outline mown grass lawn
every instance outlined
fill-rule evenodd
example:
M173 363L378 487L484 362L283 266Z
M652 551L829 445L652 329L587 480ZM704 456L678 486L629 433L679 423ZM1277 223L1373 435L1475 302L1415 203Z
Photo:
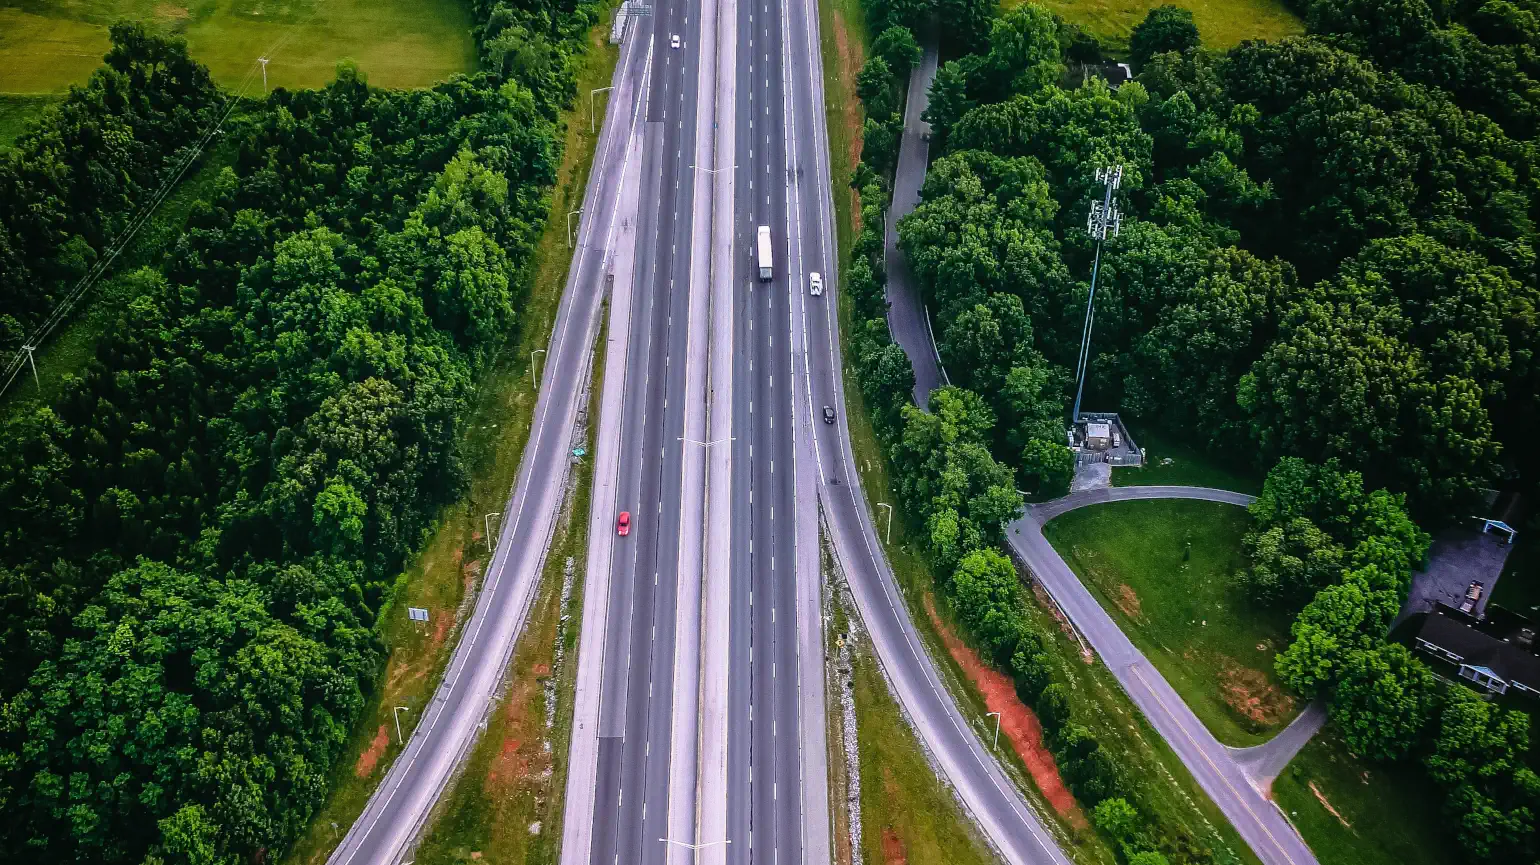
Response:
M1420 767L1412 763L1389 766L1370 764L1351 755L1329 727L1308 744L1273 783L1272 796L1311 847L1321 865L1444 865L1464 861L1445 830L1448 824L1440 809L1441 795Z
M192 56L208 66L216 81L226 86L239 85L258 56L269 56L269 86L294 88L319 86L331 81L337 60L352 57L376 87L424 87L475 67L469 3L462 0L62 0L16 0L0 6L0 93L58 93L89 78L108 47L107 26L120 19L140 20L153 28L186 36ZM261 94L260 79L248 93Z
M10 148L29 123L41 115L46 107L57 101L56 97L9 94L0 94L0 151Z
M1285 692L1272 673L1274 655L1287 642L1289 619L1283 612L1256 607L1243 595L1233 578L1245 563L1241 539L1248 527L1247 511L1230 505L1199 501L1161 500L1108 503L1072 511L1047 524L1045 535L1127 635L1154 664L1219 741L1234 746L1258 745L1288 723L1302 706Z
M1143 467L1113 468L1111 476L1113 486L1172 485L1210 487L1257 495L1262 489L1263 473L1244 461L1251 453L1245 446L1239 447L1229 456L1209 452L1182 441L1178 437L1151 429L1136 428L1131 431L1135 441L1146 453L1148 463Z
M1303 22L1280 0L1033 0L1058 14L1067 21L1081 25L1114 49L1125 49L1129 35L1151 9L1169 3L1192 10L1203 45L1209 48L1228 49L1248 39L1273 40L1305 32ZM1024 0L1004 0L1007 8L1019 5Z

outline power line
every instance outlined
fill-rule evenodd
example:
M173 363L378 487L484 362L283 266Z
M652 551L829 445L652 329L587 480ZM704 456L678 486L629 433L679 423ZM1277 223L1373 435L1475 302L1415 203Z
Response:
M245 75L233 93L227 96L224 108L218 119L206 128L192 147L184 150L175 167L145 205L138 210L126 230L112 242L86 274L82 276L6 365L0 385L0 396L4 395L25 366L30 362L36 379L37 374L33 352L44 345L49 335L67 318L75 305L106 272L149 220L218 133L257 76L260 68L265 90L267 62L293 38L298 30L314 18L323 4L317 3L305 20L297 22L273 42L261 56L249 66Z

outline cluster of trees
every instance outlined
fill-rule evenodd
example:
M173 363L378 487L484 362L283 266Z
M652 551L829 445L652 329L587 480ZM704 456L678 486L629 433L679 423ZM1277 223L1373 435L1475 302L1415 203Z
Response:
M507 337L560 161L559 113L573 90L569 59L598 15L592 6L484 3L477 8L483 70L420 92L372 90L349 63L323 91L276 91L235 130L238 154L159 267L130 274L136 296L98 346L95 359L56 403L8 422L0 462L0 847L37 862L232 863L277 858L305 830L381 671L385 652L377 627L405 561L465 482L456 447L478 376ZM114 28L114 55L130 67L187 64L184 45Z
M1540 333L1533 214L1534 151L1472 105L1439 89L1411 83L1320 36L1245 44L1221 56L1200 50L1188 15L1166 8L1154 10L1131 43L1146 60L1138 80L1113 92L1096 79L1063 87L1070 41L1054 16L1028 3L999 18L978 51L944 64L933 86L927 116L940 156L922 194L925 202L900 227L900 237L934 312L942 345L959 322L972 332L978 304L1003 293L1018 296L1026 316L1001 329L1005 352L1024 342L1012 364L1037 352L1050 364L1073 368L1078 356L1093 249L1083 230L1086 206L1101 193L1093 172L1104 165L1122 165L1123 232L1103 252L1087 399L1181 430L1186 438L1234 447L1238 439L1251 441L1259 466L1290 454L1319 462L1336 458L1372 483L1408 494L1414 513L1434 519L1463 510L1476 490L1497 480L1505 450L1527 471L1536 470L1530 450L1512 445L1540 417ZM1004 398L988 381L975 384L991 403Z
M1353 752L1377 763L1419 759L1442 790L1458 842L1473 862L1530 861L1539 850L1534 819L1540 808L1540 779L1524 762L1530 745L1528 715L1484 701L1461 685L1446 686L1403 645L1385 639L1408 593L1411 575L1426 554L1430 538L1407 517L1401 497L1382 490L1366 493L1362 476L1331 462L1319 466L1288 457L1269 473L1262 494L1250 508L1256 525L1245 541L1255 560L1246 578L1260 600L1293 606L1308 597L1291 629L1293 641L1276 659L1276 671L1288 686L1305 697L1326 699L1332 720Z
M110 29L111 49L85 86L75 88L39 122L18 138L15 148L0 154L0 353L14 352L76 282L89 271L106 248L126 230L136 209L172 174L205 129L210 127L223 101L205 68L189 59L181 42L153 37L138 23L115 23Z
M1036 709L1066 782L1081 801L1109 815L1098 823L1136 865L1208 861L1210 855L1179 829L1163 825L1140 801L1140 792L1085 724L1076 722L1067 688L1054 682L1046 636L1028 621L1019 575L1012 561L999 552L1005 524L1021 515L1022 502L1016 483L1018 469L1033 492L1054 496L1069 487L1074 456L1062 442L1068 372L1046 361L1037 348L1021 295L1007 288L977 289L954 299L941 318L949 323L939 342L943 359L958 383L932 392L926 411L913 404L914 370L887 328L883 259L884 206L890 189L884 177L894 166L900 79L908 74L898 58L918 58L910 30L897 24L884 27L858 85L868 116L863 157L852 183L860 193L862 224L843 283L852 300L855 321L847 350L876 431L887 450L904 516L918 530L942 592L962 625L992 663L1012 675L1020 699ZM1047 195L1042 166L1032 160L1004 160L977 153L936 162L926 187L958 190L944 205L936 193L913 224L920 231L967 237L967 242L1005 246L1054 241L1046 229L1058 207ZM988 238L978 238L967 228L972 221L991 222L997 210L1014 220L1013 229ZM917 270L948 273L953 259L918 254L911 258ZM1028 269L1032 264L1012 255L1012 265Z

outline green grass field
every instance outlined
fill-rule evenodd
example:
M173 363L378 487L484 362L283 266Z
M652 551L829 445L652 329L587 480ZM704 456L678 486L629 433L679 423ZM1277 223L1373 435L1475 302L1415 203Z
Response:
M1131 432L1135 441L1146 453L1149 462L1142 468L1114 468L1111 473L1113 486L1160 485L1204 486L1252 494L1260 494L1263 478L1262 474L1238 458L1250 452L1243 448L1236 449L1236 459L1230 459L1185 444L1175 437L1158 431L1135 428Z
M1314 738L1272 784L1273 798L1298 829L1322 865L1441 865L1463 861L1444 829L1449 823L1440 812L1440 795L1422 769L1414 764L1384 766L1366 763L1351 755L1329 728Z
M1280 0L1035 0L1073 24L1080 24L1115 50L1125 48L1129 35L1150 10L1169 2L1192 11L1203 45L1208 48L1227 49L1249 39L1274 40L1304 32L1303 22ZM1007 8L1019 5L1024 0L1004 0Z
M1241 540L1250 519L1243 509L1218 503L1162 500L1107 503L1071 512L1048 523L1044 533L1132 641L1144 652L1216 737L1229 746L1248 746L1263 742L1293 718L1300 706L1281 689L1272 672L1274 655L1288 640L1288 616L1251 605L1235 585L1234 575L1245 564ZM1184 548L1191 543L1190 557L1184 562Z
M46 95L38 96L7 94L0 94L0 150L4 150L12 146L17 138L25 129L28 123L40 116L47 107L58 100L54 97Z
M319 86L331 80L338 59L354 58L373 85L385 87L423 87L474 67L475 55L468 5L462 0L0 0L0 93L55 93L84 82L98 65L108 46L107 28L113 21L131 18L186 37L193 57L207 65L218 83L238 86L258 56L269 56L268 85L294 88ZM260 78L248 92L261 94Z

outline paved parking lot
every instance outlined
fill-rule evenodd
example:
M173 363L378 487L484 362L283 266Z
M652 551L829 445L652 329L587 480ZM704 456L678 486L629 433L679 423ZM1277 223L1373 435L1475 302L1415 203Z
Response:
M1481 616L1512 548L1504 534L1494 532L1483 534L1477 529L1458 527L1446 530L1435 537L1429 553L1429 562L1426 570L1414 573L1411 591L1398 619L1398 623L1414 614L1431 611L1436 601L1458 609L1472 580L1485 584L1474 612Z

